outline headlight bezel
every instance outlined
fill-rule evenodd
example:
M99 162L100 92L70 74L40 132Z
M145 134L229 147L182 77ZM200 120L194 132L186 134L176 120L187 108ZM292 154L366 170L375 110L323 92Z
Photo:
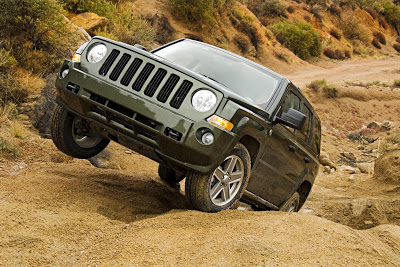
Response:
M103 43L97 42L90 46L87 51L86 56L87 61L92 64L95 64L101 61L105 58L108 51L108 50L107 46ZM93 57L93 53L97 53L97 56L94 60ZM100 50L100 51L97 50L101 49Z
M211 111L217 104L218 100L217 96L214 92L210 90L205 88L202 88L194 92L191 99L191 103L193 108L197 111L203 113Z

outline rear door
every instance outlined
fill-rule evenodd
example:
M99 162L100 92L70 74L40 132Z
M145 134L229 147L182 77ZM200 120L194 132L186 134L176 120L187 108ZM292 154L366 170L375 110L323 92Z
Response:
M280 124L275 124L266 136L264 151L257 166L252 172L252 176L248 185L247 190L274 204L279 207L288 198L293 191L304 169L304 154L300 148L296 140L296 135L298 131ZM290 107L301 111L301 99L295 87L289 87L279 108L278 117L282 112L286 112Z

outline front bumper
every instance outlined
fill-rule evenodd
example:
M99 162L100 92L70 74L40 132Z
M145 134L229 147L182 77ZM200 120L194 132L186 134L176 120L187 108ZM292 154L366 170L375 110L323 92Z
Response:
M63 67L69 66L70 71L66 77L62 79L58 77L56 85L59 94L57 101L62 107L77 115L84 117L91 122L93 128L104 137L113 140L142 154L158 162L162 162L179 170L193 170L205 173L213 171L232 149L237 140L237 136L233 133L224 131L211 125L204 119L196 121L190 119L190 114L181 114L167 109L132 92L122 89L115 85L84 72L76 68L76 64L66 60ZM209 146L201 144L196 136L200 129L207 129L214 134L215 140L213 144Z

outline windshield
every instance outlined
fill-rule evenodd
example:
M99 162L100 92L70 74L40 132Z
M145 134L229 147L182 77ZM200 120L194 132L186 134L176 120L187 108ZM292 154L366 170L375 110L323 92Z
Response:
M155 52L155 54L179 65L189 69L199 74L207 77L223 85L235 93L252 102L261 106L268 102L277 87L279 80L263 69L255 64L254 65L239 57L204 44L189 40L185 40L166 47L160 50Z

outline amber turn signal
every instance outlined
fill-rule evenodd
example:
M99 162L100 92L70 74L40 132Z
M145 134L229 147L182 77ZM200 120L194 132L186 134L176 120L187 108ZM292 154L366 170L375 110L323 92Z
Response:
M234 125L230 122L216 115L210 116L207 120L209 123L215 126L228 131L231 131Z
M79 62L77 63L81 62L81 55L77 54L74 54L72 58L72 62Z

